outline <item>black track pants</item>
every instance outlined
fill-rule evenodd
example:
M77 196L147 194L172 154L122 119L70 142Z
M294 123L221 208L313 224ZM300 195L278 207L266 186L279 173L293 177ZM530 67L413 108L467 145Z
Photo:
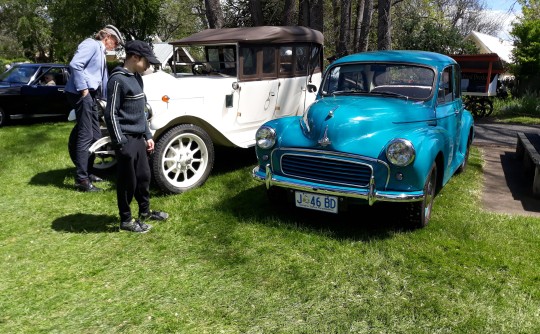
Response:
M133 136L126 135L128 141L123 146L121 149L116 150L117 162L117 201L119 210L119 214L122 222L129 221L132 219L130 204L134 196L138 204L139 214L149 212L149 189L151 174L146 149L146 141L142 135Z

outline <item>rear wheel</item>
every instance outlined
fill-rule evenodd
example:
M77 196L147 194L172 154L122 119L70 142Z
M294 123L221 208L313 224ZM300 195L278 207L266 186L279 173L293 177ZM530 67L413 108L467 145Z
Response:
M171 129L162 136L155 145L155 151L152 157L151 165L155 181L159 188L166 192L175 193L181 193L200 186L207 180L213 167L214 161L214 149L212 141L209 135L201 128L195 125L189 124L182 124Z
M5 112L3 108L0 108L0 127L6 125L9 120L9 115Z
M469 135L469 138L467 142L467 145L465 154L463 162L460 165L457 170L457 173L463 173L466 171L468 164L469 156L470 152L471 138Z
M413 228L422 228L428 225L430 220L432 211L432 207L436 192L437 170L436 164L434 162L427 177L423 188L424 196L423 200L421 202L417 202L411 203L407 205L407 217L409 226Z

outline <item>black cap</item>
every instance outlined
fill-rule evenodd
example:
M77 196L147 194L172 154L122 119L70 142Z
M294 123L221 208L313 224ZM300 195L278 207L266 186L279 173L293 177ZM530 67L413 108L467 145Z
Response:
M148 43L138 40L134 40L126 42L125 46L125 50L126 54L133 54L145 57L151 64L162 64L156 57L151 47Z

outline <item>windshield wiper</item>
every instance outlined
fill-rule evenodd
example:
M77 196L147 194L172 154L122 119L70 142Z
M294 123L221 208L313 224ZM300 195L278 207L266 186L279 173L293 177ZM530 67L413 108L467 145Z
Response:
M337 90L339 91L334 91L325 95L334 95L351 94L367 94L367 92L362 90Z
M405 95L394 92L388 91L372 91L371 94L377 94L387 96L391 96L395 97L404 98L407 100L411 99L410 98L410 97Z

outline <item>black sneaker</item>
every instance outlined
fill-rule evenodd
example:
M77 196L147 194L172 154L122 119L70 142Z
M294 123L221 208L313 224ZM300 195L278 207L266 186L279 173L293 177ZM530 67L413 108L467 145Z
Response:
M148 220L163 221L167 220L169 216L167 213L159 211L155 211L151 210L147 213L143 213L139 215L139 217L141 220L142 221Z
M147 231L148 230L152 228L152 225L144 223L143 221L139 220L137 220L137 221L139 225L142 229Z
M125 222L121 222L120 227L121 231L122 230L139 233L146 233L153 227L150 225L142 223L138 220L132 219L131 221Z
M90 174L89 176L89 180L94 183L97 182L102 182L105 180L101 178L100 177L93 174Z
M102 189L94 186L89 180L82 180L84 181L76 182L75 183L75 188L80 191L85 192L97 192L102 191Z

